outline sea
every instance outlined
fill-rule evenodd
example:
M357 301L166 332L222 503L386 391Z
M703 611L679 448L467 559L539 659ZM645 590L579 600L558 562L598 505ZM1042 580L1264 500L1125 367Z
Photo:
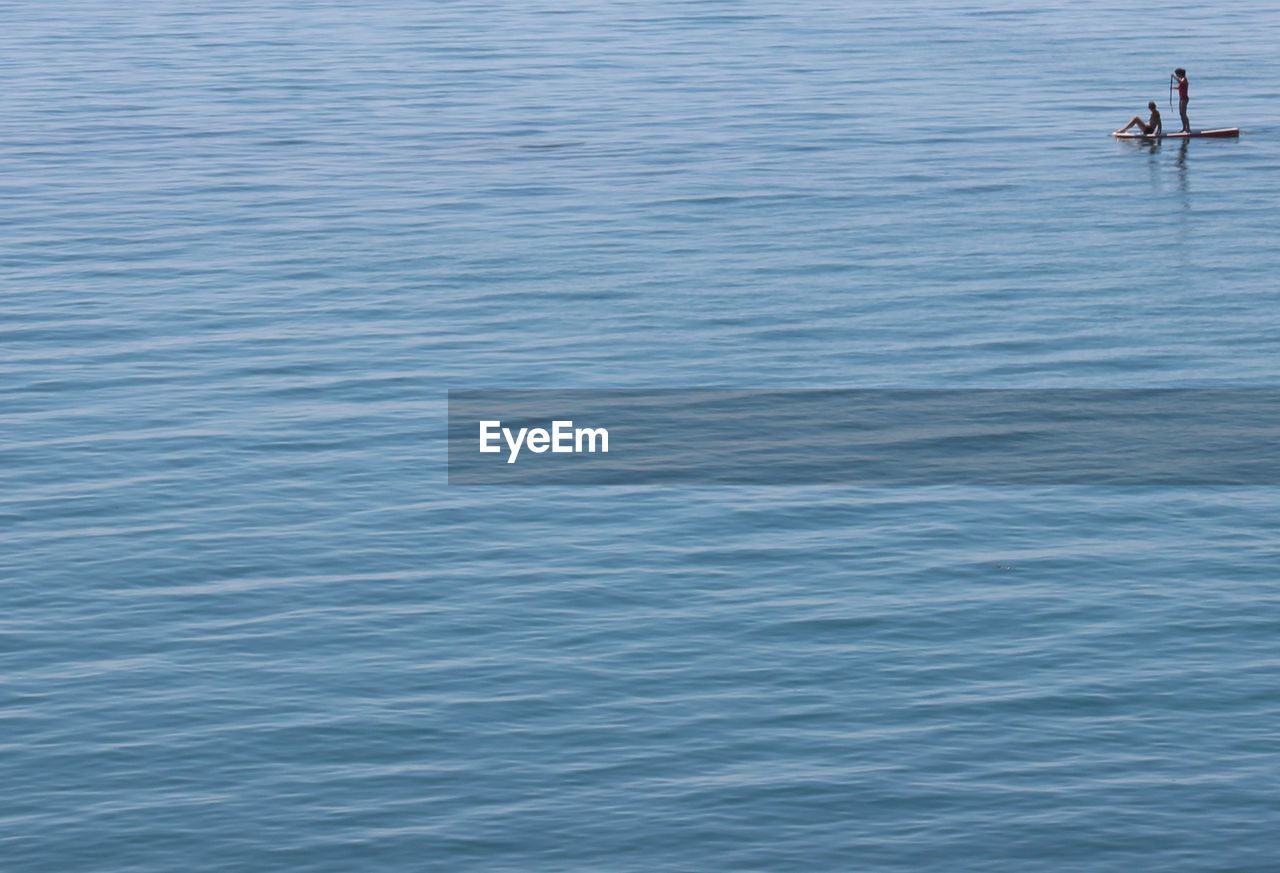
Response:
M998 873L1276 870L1280 856L1280 488L1273 485L795 484L450 485L445 436L450 389L1266 389L1280 386L1280 8L1273 2L922 0L366 0L62 0L0 4L0 863L14 873L225 871L904 871ZM1153 99L1176 130L1167 74L1188 69L1193 127L1240 126L1240 139L1141 144L1108 136Z

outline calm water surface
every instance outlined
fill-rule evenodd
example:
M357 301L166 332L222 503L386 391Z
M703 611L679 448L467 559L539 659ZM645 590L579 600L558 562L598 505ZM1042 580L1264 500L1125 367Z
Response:
M689 870L1247 871L1272 869L1279 854L1280 496L1274 488L447 488L444 467L444 391L471 387L1215 387L1279 385L1280 12L1273 3L775 2L208 2L0 5L0 223L0 785L0 855L12 871ZM1148 146L1106 136L1165 90L1173 66L1189 68L1195 126L1241 125L1241 140Z

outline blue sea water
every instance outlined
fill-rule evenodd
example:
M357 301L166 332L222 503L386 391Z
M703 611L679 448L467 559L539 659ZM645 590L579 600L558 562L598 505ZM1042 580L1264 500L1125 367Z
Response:
M462 488L445 484L445 392L451 388L1267 387L1279 384L1280 9L1268 2L835 2L831 0L530 0L524 3L290 0L70 1L0 6L0 223L0 867L15 871L640 871L645 870L1262 871L1280 858L1280 493L1274 487ZM1242 126L1240 140L1139 146L1106 135L1155 98L1167 110L1167 71L1189 69L1193 126Z

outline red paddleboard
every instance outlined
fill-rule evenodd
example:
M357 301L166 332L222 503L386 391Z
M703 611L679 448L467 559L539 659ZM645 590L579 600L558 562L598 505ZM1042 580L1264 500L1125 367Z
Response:
M1157 136L1135 132L1113 132L1113 137L1120 139L1145 140L1166 139L1213 138L1237 138L1240 134L1240 128L1224 128L1219 129L1195 130L1187 132L1164 133Z

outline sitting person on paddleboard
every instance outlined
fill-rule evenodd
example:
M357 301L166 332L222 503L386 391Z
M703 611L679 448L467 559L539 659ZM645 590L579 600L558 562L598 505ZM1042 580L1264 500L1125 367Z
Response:
M1151 101L1147 104L1151 112L1149 121L1145 122L1138 116L1134 116L1127 124L1115 133L1123 133L1136 126L1140 127L1144 135L1152 135L1159 136L1162 132L1162 120L1155 101Z
M1187 109L1189 100L1189 81L1184 68L1177 68L1173 73L1172 78L1177 87L1179 98L1179 110L1182 127L1182 132L1190 132L1189 122Z

